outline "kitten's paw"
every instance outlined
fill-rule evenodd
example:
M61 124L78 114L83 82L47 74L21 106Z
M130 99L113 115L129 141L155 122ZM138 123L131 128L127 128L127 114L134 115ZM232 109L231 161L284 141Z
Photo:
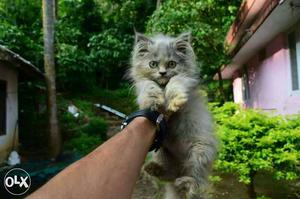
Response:
M176 112L184 106L188 100L188 96L186 94L182 93L177 95L169 101L167 108L167 111L174 112Z
M148 174L152 176L157 177L163 176L165 172L162 166L161 167L158 163L154 162L152 162L148 163L147 165L145 165L144 169Z
M163 93L160 89L154 87L150 89L149 90L139 101L140 107L142 109L150 108L152 110L159 110L163 108L165 101Z
M192 194L196 192L197 188L197 184L196 180L192 177L186 176L178 178L177 178L174 183L175 188L176 186L177 191L183 194Z

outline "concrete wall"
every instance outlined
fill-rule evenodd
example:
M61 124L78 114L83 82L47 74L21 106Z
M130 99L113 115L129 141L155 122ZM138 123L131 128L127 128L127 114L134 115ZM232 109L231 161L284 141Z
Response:
M0 136L0 163L4 161L8 156L11 151L13 144L13 142L17 143L18 141L18 128L17 124L18 116L18 96L17 92L18 86L17 71L11 67L7 66L7 65L0 62L0 79L3 80L7 81L7 106L6 119L7 117L6 126L6 135L4 135Z
M246 63L249 80L250 99L242 101L245 106L270 111L274 111L279 114L293 114L300 113L300 92L292 92L291 88L290 67L290 58L286 34L280 34L269 43L265 48L265 52L259 52ZM235 99L240 99L242 90L237 78L233 81Z
M233 86L234 100L235 103L242 104L243 106L244 102L243 99L242 82L242 78L240 77L236 77L233 82Z

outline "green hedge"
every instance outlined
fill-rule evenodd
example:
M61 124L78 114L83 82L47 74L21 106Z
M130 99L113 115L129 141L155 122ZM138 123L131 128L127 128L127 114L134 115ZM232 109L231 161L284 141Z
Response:
M211 102L210 107L215 119L217 133L220 139L220 149L218 159L216 162L215 167L221 171L237 173L241 182L248 184L252 184L256 172L261 171L268 171L274 174L275 179L292 180L298 178L300 173L300 115L295 115L286 117L280 116L275 116L255 110L250 109L245 110L233 103L226 103L222 106Z

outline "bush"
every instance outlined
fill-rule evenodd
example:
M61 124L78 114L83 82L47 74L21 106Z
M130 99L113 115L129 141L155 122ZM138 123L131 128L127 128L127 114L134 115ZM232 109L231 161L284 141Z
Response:
M91 136L83 133L78 136L71 139L66 145L66 147L71 149L80 154L84 154L83 155L87 154L93 150L103 142L100 137L96 136Z
M221 148L218 159L215 165L217 169L227 172L234 172L238 174L240 181L248 185L249 191L251 197L255 196L253 180L257 171L268 171L274 174L275 179L293 180L299 177L300 144L300 117L296 116L287 118L280 116L273 116L253 110L244 110L233 103L227 103L220 107L216 104L211 104L211 108L215 118L217 133L221 141Z
M74 137L72 138L67 142L66 147L75 151L81 154L86 154L90 152L103 143L107 138L106 133L108 125L107 124L104 119L100 118L91 118L88 124L78 129Z
M65 99L60 97L58 101L59 115L59 119L61 127L62 134L64 138L65 144L65 148L73 150L83 155L88 153L104 142L107 138L106 133L108 126L105 120L96 115L92 110L93 106L93 103L88 101L76 99L72 100L73 104L79 109L80 113L78 117L76 118L70 113L66 111L68 106L70 102Z
M95 117L95 118L90 119L90 120L87 126L86 126L81 129L81 133L82 133L93 136L97 136L104 140L106 139L106 132L108 128L108 126L104 119Z

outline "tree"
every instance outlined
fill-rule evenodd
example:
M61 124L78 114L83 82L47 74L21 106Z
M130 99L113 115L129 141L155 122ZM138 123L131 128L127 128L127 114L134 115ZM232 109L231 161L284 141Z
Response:
M50 139L50 158L56 158L60 154L61 150L61 136L59 130L57 115L56 92L55 71L54 38L55 11L55 0L43 0L43 20L44 42L44 64L46 80L48 99L48 104L47 102L49 115Z
M156 0L78 0L57 0L59 9L56 21L55 37L56 47L56 74L57 90L61 91L76 92L86 92L90 89L99 86L116 89L126 80L122 79L128 67L133 43L134 27L139 31L144 31L146 22L155 9ZM40 0L4 0L5 3L0 2L0 43L7 46L27 59L37 66L43 66L43 44L40 14L42 5Z
M42 66L43 60L42 46L41 17L40 18L42 10L41 7L42 2L38 0L3 0L0 4L0 44L6 46L10 49L19 54L31 62L37 67Z

